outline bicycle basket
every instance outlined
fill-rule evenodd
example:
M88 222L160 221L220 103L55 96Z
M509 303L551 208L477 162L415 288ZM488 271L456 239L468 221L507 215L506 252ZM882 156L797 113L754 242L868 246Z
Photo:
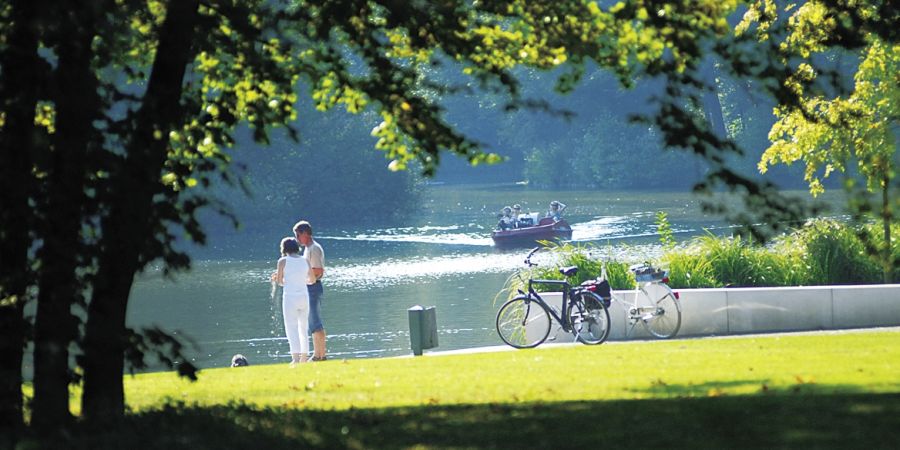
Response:
M650 282L662 280L666 275L666 271L661 269L657 269L647 265L644 265L633 268L632 271L637 282Z

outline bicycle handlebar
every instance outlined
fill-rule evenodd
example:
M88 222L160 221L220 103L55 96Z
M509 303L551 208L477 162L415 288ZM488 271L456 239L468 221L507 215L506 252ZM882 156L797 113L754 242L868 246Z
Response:
M529 254L526 256L525 261L524 261L527 266L532 267L537 265L538 264L534 263L531 262L531 258L535 253L539 251L541 247L535 247L535 248L531 250Z

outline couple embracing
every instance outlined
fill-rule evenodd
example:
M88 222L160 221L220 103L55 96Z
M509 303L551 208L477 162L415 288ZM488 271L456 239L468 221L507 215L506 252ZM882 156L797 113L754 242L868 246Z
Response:
M321 279L324 274L324 250L313 238L313 232L310 223L302 220L293 226L294 237L285 237L280 244L281 257L277 264L277 270L272 276L272 280L283 286L283 313L285 330L289 342L292 361L291 366L309 361L309 332L313 335L314 352L311 361L322 361L326 359L325 342L325 332L320 312L323 290ZM306 248L301 255L300 245Z

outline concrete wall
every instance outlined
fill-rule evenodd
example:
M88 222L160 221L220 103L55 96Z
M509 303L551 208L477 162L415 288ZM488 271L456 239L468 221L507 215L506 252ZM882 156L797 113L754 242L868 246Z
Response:
M782 288L729 288L707 289L677 289L682 307L682 324L677 336L683 337L791 331L802 331L900 325L900 284L886 285L792 287ZM649 337L640 325L635 326L627 337L628 326L625 311L619 302L614 302L610 308L611 327L610 340L638 339ZM554 342L572 342L572 336L559 330L555 322L550 334L558 333ZM561 303L561 293L545 293L541 296L550 303L559 307ZM615 296L629 300L634 296L633 291L615 291Z

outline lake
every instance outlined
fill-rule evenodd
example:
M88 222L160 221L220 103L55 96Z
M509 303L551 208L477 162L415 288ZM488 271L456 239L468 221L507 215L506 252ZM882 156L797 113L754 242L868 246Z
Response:
M498 209L519 202L525 211L545 211L550 200L559 200L568 205L565 216L573 228L573 242L596 244L602 253L633 260L650 258L659 253L654 214L665 211L679 240L703 233L705 228L727 233L727 226L718 218L702 214L698 198L686 193L567 191L533 191L514 185L492 186L426 186L421 210L413 212L408 226L388 228L314 228L317 241L324 247L326 258L325 294L322 311L327 333L329 358L341 359L410 355L407 309L415 305L436 306L440 351L502 344L494 331L495 297L511 274L521 267L527 249L502 252L494 249L489 234L497 220ZM254 364L290 361L281 315L280 291L274 293L268 278L276 266L278 241L290 233L291 223L285 223L282 229L254 230L226 238L215 245L243 248L241 259L196 260L192 271L169 281L153 270L139 278L133 289L128 316L129 326L158 325L193 343L189 353L198 367L227 367L233 354L242 353Z

